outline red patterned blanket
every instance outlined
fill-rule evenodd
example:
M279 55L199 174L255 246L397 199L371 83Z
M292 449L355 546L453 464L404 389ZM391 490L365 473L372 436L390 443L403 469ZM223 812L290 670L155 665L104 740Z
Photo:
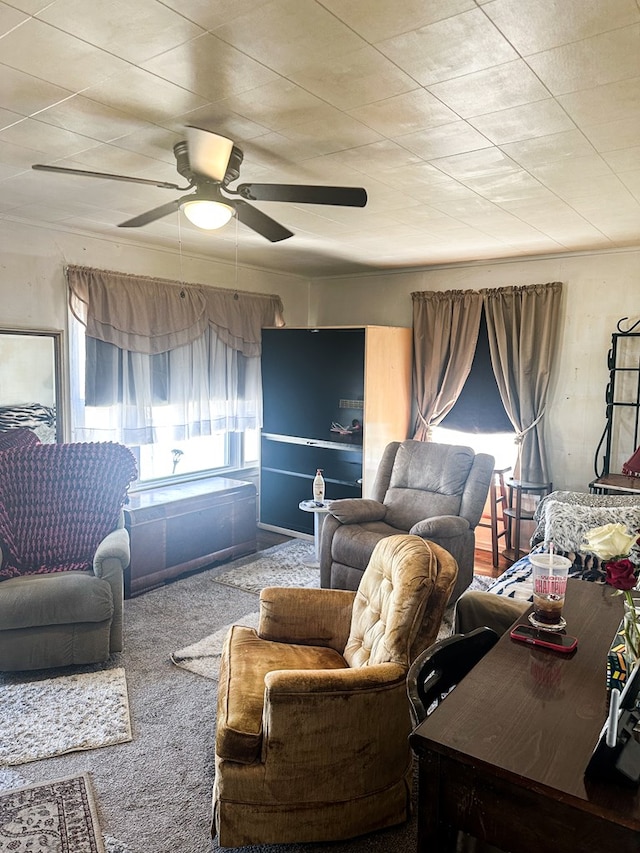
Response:
M137 475L135 459L129 449L117 443L96 443L38 444L0 452L0 546L2 553L0 580L26 574L87 569L91 567L96 548L102 539L115 528L131 482Z

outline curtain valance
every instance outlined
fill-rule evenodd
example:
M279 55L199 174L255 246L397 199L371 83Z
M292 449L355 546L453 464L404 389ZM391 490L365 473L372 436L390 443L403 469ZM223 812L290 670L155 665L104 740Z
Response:
M220 341L246 356L260 356L261 329L266 326L284 326L282 301L278 295L229 290L197 284L186 284L169 280L69 265L66 270L69 289L69 304L74 315L86 328L87 335L127 351L154 355L190 344L202 336L208 327L212 327Z

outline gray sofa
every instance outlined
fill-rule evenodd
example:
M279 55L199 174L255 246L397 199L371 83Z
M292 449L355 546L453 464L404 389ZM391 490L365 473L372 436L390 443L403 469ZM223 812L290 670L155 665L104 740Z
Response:
M451 553L457 561L459 570L458 578L450 599L452 604L469 585L473 577L475 538L474 530L481 518L488 493L495 459L487 454L477 454L469 447L407 440L389 444L385 450L376 476L371 499L348 499L333 501L324 521L320 547L321 586L327 588L356 589L376 544L381 538L400 533L416 534L441 546Z

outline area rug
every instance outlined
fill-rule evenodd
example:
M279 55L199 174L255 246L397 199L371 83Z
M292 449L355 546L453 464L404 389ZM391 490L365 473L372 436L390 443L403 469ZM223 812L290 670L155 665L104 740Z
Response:
M180 667L207 678L217 680L219 675L220 658L225 638L232 624L258 628L259 612L255 611L247 614L239 619L234 623L229 623L214 633L205 637L201 640L171 654L171 659L173 663Z
M0 795L0 851L16 853L105 853L102 837L99 829L96 810L87 773L83 775L15 789Z
M125 672L122 667L109 670L76 674L38 680L21 681L15 678L6 678L0 686L0 703L3 720L0 736L0 766L13 766L75 751L89 750L130 741L132 737Z
M320 583L319 569L303 564L314 560L314 544L305 540L293 539L288 542L274 546L250 557L240 559L233 562L226 571L216 575L215 581L250 592L258 593L266 586L301 587L318 587Z

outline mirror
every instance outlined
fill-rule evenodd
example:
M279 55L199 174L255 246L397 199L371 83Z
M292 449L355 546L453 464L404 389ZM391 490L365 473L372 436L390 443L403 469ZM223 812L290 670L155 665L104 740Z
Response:
M0 430L21 427L31 428L44 444L63 441L60 383L61 332L8 329L0 329Z

